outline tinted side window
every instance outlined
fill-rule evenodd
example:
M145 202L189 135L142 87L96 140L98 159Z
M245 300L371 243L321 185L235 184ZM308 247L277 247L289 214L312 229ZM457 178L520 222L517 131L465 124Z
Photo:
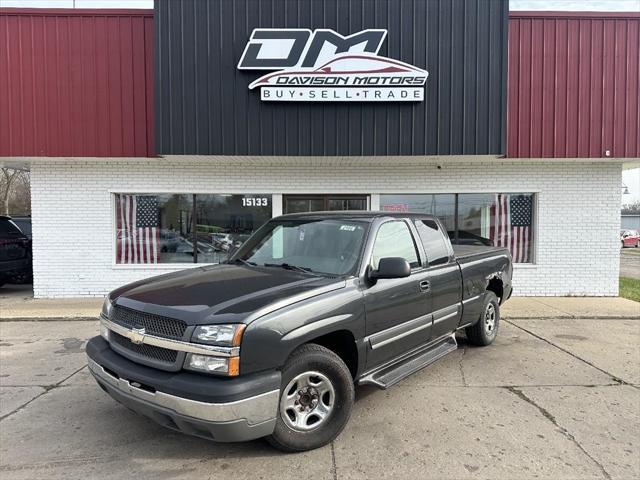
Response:
M437 265L447 263L449 259L449 251L443 234L434 220L418 220L415 223L426 252L427 260L430 265Z
M420 264L411 232L405 222L401 221L391 221L381 225L378 231L373 249L372 258L372 268L377 269L380 258L393 257L400 257L406 259L413 268L419 266Z

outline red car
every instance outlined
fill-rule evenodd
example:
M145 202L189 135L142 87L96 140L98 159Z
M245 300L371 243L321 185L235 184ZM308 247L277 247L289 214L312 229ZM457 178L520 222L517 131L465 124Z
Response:
M640 233L636 230L621 230L621 236L620 234L621 242L621 248L628 247L635 247L640 248Z

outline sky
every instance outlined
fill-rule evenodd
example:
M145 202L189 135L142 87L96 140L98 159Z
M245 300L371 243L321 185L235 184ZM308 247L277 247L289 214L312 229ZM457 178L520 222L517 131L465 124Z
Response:
M631 204L640 202L640 167L628 170L624 170L622 174L622 179L621 192L624 192L624 187L628 187L629 193L627 194L622 193L621 204Z
M640 12L640 0L510 0L510 10L554 10L593 11L633 11ZM0 0L0 7L80 8L153 8L153 0ZM621 193L625 185L628 189L630 194L621 194L621 200L622 204L640 202L640 167L628 170L624 170L622 176Z

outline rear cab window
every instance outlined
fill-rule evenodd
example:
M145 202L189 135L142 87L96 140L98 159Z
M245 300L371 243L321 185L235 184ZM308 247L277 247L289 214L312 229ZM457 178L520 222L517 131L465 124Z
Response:
M428 262L430 266L445 264L449 262L450 252L449 247L445 239L445 234L440 228L437 222L431 219L415 220L415 225L425 250Z

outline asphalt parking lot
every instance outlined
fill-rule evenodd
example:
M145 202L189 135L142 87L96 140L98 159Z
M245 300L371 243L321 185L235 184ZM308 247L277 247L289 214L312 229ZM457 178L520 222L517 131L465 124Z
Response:
M0 475L4 480L42 478L127 478L181 479L185 478L236 479L298 478L329 479L370 478L463 479L467 478L632 479L640 477L640 320L548 319L503 322L498 342L487 348L462 347L452 354L387 391L359 388L354 412L348 427L332 445L312 452L286 455L272 450L263 440L242 444L217 444L168 431L118 405L97 387L85 368L84 342L97 332L97 321L37 322L0 322Z
M620 276L632 278L640 279L640 249L634 248L627 248L621 250L620 261Z

